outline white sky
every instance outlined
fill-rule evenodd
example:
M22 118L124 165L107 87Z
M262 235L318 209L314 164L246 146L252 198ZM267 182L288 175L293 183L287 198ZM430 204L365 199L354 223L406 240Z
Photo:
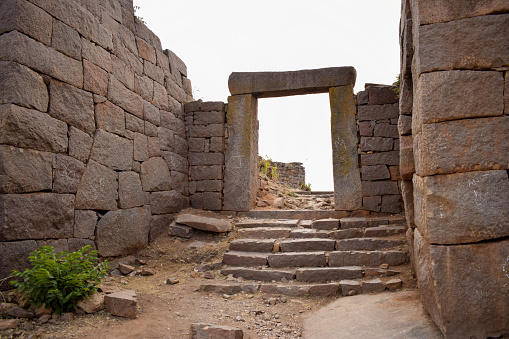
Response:
M319 0L315 1L283 0L263 0L253 1L231 0L134 0L134 4L141 7L136 14L144 19L150 29L160 37L164 49L171 49L186 63L196 98L206 101L226 101L229 94L227 83L229 75L235 71L283 71L342 66L354 66L357 71L356 93L364 89L364 82L391 84L399 72L399 43L398 32L400 12L400 0ZM311 184L313 190L333 190L332 173L332 153L330 137L330 109L327 94L318 94L259 100L260 139L259 154L283 162L303 162L306 169L306 181Z

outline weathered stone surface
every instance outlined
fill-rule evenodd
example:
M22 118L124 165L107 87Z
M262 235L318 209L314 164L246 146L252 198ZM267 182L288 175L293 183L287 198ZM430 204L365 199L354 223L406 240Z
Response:
M317 230L315 229L295 229L297 230L292 230L290 234L290 238L314 238L317 234Z
M393 181L362 181L362 195L372 196L392 194L399 194L399 190L398 187L397 182Z
M295 286L287 285L265 284L261 284L261 293L274 294L292 296L298 296L302 297L310 294L308 285L293 285Z
M20 319L0 319L0 331L5 331L11 329L15 329L19 326L21 322Z
M343 296L349 296L359 294L361 294L362 290L361 283L360 281L352 280L342 280L340 281L340 285L341 291Z
M155 106L163 110L169 111L168 110L170 109L167 92L164 86L157 82L154 82L154 88L153 97L151 101Z
M125 290L127 291L116 292L108 294L104 297L104 301L106 310L107 311L114 315L129 318L136 319L136 307L137 303L136 298L136 294L134 290Z
M150 211L145 208L134 208L130 209L111 211L105 214L98 222L96 234L96 243L100 256L113 256L126 255L144 247L148 244L148 237L150 226Z
M143 120L131 114L126 113L125 116L125 121L126 129L135 132L143 134L145 133L144 129L144 125L145 125Z
M11 103L29 108L33 108L43 112L47 111L49 99L47 88L41 76L27 67L12 61L0 61L0 104Z
M233 285L224 283L223 284L215 283L213 284L204 284L200 285L200 291L216 293L222 294L233 295L242 292L242 287L238 284Z
M347 229L334 231L330 232L329 237L333 239L344 239L362 237L363 233L362 229L356 228L350 228L352 229Z
M141 179L144 191L148 192L155 191L167 191L172 189L171 174L166 163L162 158L158 157L154 157L142 163L141 168Z
M209 166L190 166L190 174L191 180L211 180L222 179L223 169L221 165L213 165ZM228 166L225 167L225 173L228 172ZM227 183L225 180L225 189L227 189ZM225 193L225 200L226 198L226 191Z
M196 191L199 192L218 192L222 191L223 183L221 180L202 180L196 182Z
M507 225L509 221L509 210L506 203L509 198L509 182L506 171L480 171L473 172L425 177L414 176L414 188L415 222L423 237L431 244L449 244L468 243L508 236L509 232Z
M203 198L203 208L204 210L217 211L222 209L222 196L221 192L205 192L202 194Z
M507 169L509 157L509 116L477 119L467 119L423 125L422 130L414 139L414 154L416 173L421 176L451 173L461 171L498 169Z
M387 290L392 290L390 291L396 290L402 287L402 280L400 279L391 279L385 283Z
M332 87L354 85L356 78L356 70L352 67L335 67L329 68L283 72L235 72L230 75L228 82L229 91L232 95L251 94L257 97L273 97L303 94L322 93L326 92Z
M27 239L36 239L51 238L55 239L72 237L73 233L74 211L74 195L46 193L37 193L20 195L12 194L0 196L0 240L5 241Z
M76 209L114 210L117 208L117 200L118 192L117 175L114 171L91 160L90 160L80 182L76 195Z
M373 137L361 137L360 147L360 151L364 152L373 151L389 151L393 150L394 141L395 140L391 138Z
M507 283L509 279L504 269L507 265L507 255L509 251L509 243L508 239L467 245L445 246L429 245L416 228L415 233L415 244L418 261L417 277L424 307L435 323L446 337L471 338L484 338L508 332L507 314L509 314L509 296L507 292ZM441 263L439 266L433 263Z
M311 225L312 228L320 230L333 230L338 229L339 225L339 219L330 218L328 219L324 219L314 220Z
M48 151L61 153L65 153L67 149L67 125L63 122L53 118L44 113L9 104L0 105L0 143L25 148L30 148L42 151Z
M208 125L193 125L189 126L189 136L194 137L222 137L224 134L224 128L223 124L210 124ZM234 100L240 100L235 97L230 97ZM242 103L245 104L252 104L250 103ZM231 133L230 129L228 133Z
M391 151L387 152L368 154L361 154L361 162L362 166L371 165L399 165L399 151Z
M257 252L272 252L274 245L274 240L266 239L236 239L230 243L229 248L232 251Z
M359 132L361 136L373 137L373 131L372 122L370 121L361 121L363 122L359 122Z
M20 306L16 305L14 305L7 310L7 315L13 317L18 318L22 318L31 319L35 317L34 311L33 310L25 309Z
M267 266L267 253L240 252L235 251L231 251L223 254L223 264L234 266Z
M377 293L381 292L385 290L385 286L381 279L377 278L378 279L368 280L362 281L362 289L363 293Z
M412 133L412 116L408 115L400 115L398 123L398 129L401 136L405 136L413 134Z
M333 157L333 167L335 200L334 207L335 210L354 210L362 207L361 180L358 161L357 149L358 143L356 125L356 110L355 103L353 99L353 85L347 86L329 88L329 97L331 109L331 130ZM355 82L355 73L354 78L353 82Z
M171 223L172 225L174 214L166 214L164 215L153 215L151 219L150 229L149 234L149 243L155 241L159 237L165 234L170 234L169 230L171 230Z
M344 218L340 219L340 228L343 230L355 228L361 228L368 227L368 223L366 218L362 218L352 217L350 218Z
M66 122L73 126L82 130L90 134L94 133L95 128L94 109L94 104L92 94L76 88L67 84L57 81L51 79L50 86L50 103L48 113L53 117Z
M399 104L387 104L385 105L379 105L369 106L371 105L363 106L358 106L358 117L359 121L383 120L386 119L397 119L399 116Z
M155 49L142 39L138 38L136 38L136 42L138 49L138 53L140 57L144 59L149 61L154 64L156 63L156 56Z
M295 275L295 270L278 270L268 269L262 270L247 268L237 267L232 268L225 268L221 270L221 274L225 276L232 274L235 277L241 277L247 280L261 281L265 281L269 282L274 280L277 281L281 281L283 278L290 281L294 279Z
M149 159L148 152L148 141L147 136L142 134L136 133L134 137L134 160L137 161L145 161Z
M367 88L369 95L369 105L376 105L391 104L398 103L398 96L394 89L396 87L390 86L371 86Z
M337 245L337 251L360 251L373 251L392 248L403 245L404 242L401 240L381 239L375 238L363 238L359 239L356 238L352 239L346 239L338 240Z
M410 134L409 136L401 136L400 139L400 175L403 180L410 180L415 172L415 165L413 149L413 138Z
M88 91L104 96L107 96L109 78L108 73L92 63L85 59L83 60L84 74L84 81L83 88Z
M118 70L115 70L113 66L113 59L119 60L113 54L113 56L105 49L100 46L94 44L87 39L82 37L81 41L82 49L82 54L83 58L89 61L109 73L113 72L117 75ZM120 65L114 65L118 67Z
M363 166L361 170L362 170L362 179L371 181L376 180L390 179L390 175L389 171L385 165L376 165L374 166Z
M202 112L195 112L194 117L193 124L203 125L214 124L221 124L225 122L226 121L226 117L224 112L222 111L209 111L205 112L201 111ZM206 104L207 103L202 103L202 105Z
M285 238L289 237L292 228L274 227L257 227L255 228L249 228L239 229L238 232L239 235L246 238L264 239L270 239Z
M124 209L129 208L143 206L144 202L144 197L143 193L142 186L139 175L137 173L129 171L130 172L121 172L118 174L119 182L119 207Z
M169 230L168 234L171 236L176 236L186 238L190 238L194 235L195 229L191 227L184 225L176 224L172 224L169 226Z
M269 266L274 268L289 267L321 267L326 266L326 257L324 252L314 252L298 253L292 252L294 253L282 253L272 254L268 255L268 262Z
M143 76L135 74L135 76L134 91L139 95L145 100L147 101L151 101L153 97L153 90L154 82L147 76L143 75Z
M10 0L4 1L0 4L0 34L15 30L25 34L39 41L48 46L51 44L52 26L52 17L43 10L27 1L15 0Z
M383 237L400 234L405 233L407 227L403 226L378 226L376 227L371 227L364 230L364 236L367 237Z
M162 156L166 163L168 167L171 171L177 171L183 173L187 173L188 169L188 163L187 159L175 153L171 152L162 152ZM214 168L214 171L221 171L221 168ZM217 176L217 173L214 175ZM222 177L218 178L219 179Z
M108 88L108 99L115 104L119 106L138 117L143 119L143 102L141 97L127 88L118 80L114 76L110 76Z
M125 133L125 115L123 109L113 104L109 101L104 101L106 102L99 103L95 105L95 117L96 127L115 134L124 135Z
M381 206L381 196L372 196L370 197L363 197L363 209L375 212L380 212Z
M173 190L169 191L154 192L150 193L150 198L151 212L154 214L164 214L180 212L183 209L189 207L189 202L188 198L183 195L180 192Z
M59 239L57 240L37 240L37 247L48 246L50 246L54 248L55 253L63 252L64 251L68 252L69 250L68 243L68 239Z
M335 240L327 239L298 239L294 240L284 240L279 243L281 252L298 252L321 251L333 251L335 248Z
M330 252L329 257L329 267L356 266L354 265L362 266L380 266L383 262L383 252L379 251L339 251L335 252Z
M363 275L361 267L353 266L348 267L335 267L313 268L301 268L297 269L296 274L296 280L303 282L320 282L337 281L347 279L353 279L362 278Z
M414 202L413 189L413 185L412 181L402 181L401 184L402 195L402 199L404 204L405 215L408 227L415 228L414 213Z
M203 323L192 323L191 326L191 333L190 338L195 339L209 339L213 338L236 339L240 339L244 338L242 329L227 326L215 325Z
M76 210L74 218L74 238L90 238L94 236L98 218L96 211L86 210Z
M176 218L176 223L187 225L194 228L199 229L206 231L216 232L221 233L231 231L233 227L229 220L222 218L209 216L205 216L185 213L181 213Z
M337 283L330 283L326 284L314 284L309 286L309 294L312 295L334 295L338 294L339 290L339 284Z
M128 171L132 168L133 152L133 141L123 138L111 133L98 129L95 134L94 139L94 143L91 152L90 158L112 169Z
M79 309L80 309L87 313L95 313L100 311L105 308L105 295L102 293L97 292L86 298L79 301L77 305Z
M55 154L53 158L53 193L76 193L79 184L83 174L85 170L85 166L82 162L71 157L59 154Z
M58 51L72 58L77 60L81 60L82 52L82 45L80 37L77 31L60 21L54 19L53 26L51 42L51 47L55 48Z
M416 50L416 70L417 74L439 70L462 69L491 69L509 65L509 51L504 47L505 37L509 35L509 14L483 16L442 23L420 26L418 33L418 43Z
M384 123L379 123L375 125L374 132L374 136L377 137L399 138L399 135L398 126L396 125Z
M92 137L86 133L76 128L71 126L69 129L69 155L83 162L87 162L89 157L90 151L92 147L93 141Z
M68 246L69 252L74 252L79 250L85 246L90 245L92 250L96 250L97 249L94 241L89 239L70 238L67 242L68 242Z
M420 124L425 124L450 120L469 118L494 116L503 114L504 108L503 94L504 90L504 80L502 72L488 71L454 71L449 71L426 73L419 78L416 97L416 107L414 115L416 131L420 130Z
M31 267L28 257L32 251L36 251L37 247L36 241L32 240L24 240L26 241L4 242L0 242L0 250L2 254L0 257L0 280L11 275L13 269L16 269L20 271L24 271L24 269ZM8 284L8 281L3 281L0 285L0 290L12 289L12 285Z
M224 154L222 153L201 153L189 152L189 161L190 165L223 165L224 163Z
M51 190L52 186L52 156L50 153L34 151L26 149L22 149L14 147L1 145L0 148L0 193L8 194L11 193L26 193L47 190Z

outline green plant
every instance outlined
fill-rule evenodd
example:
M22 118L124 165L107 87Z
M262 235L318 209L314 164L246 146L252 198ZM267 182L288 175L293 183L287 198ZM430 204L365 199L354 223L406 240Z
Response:
M273 180L277 180L279 176L279 174L277 170L277 164L274 164L271 168L270 176Z
M401 74L398 74L396 79L394 83L391 85L393 86L392 90L396 93L398 98L400 97L400 93L401 79Z
M282 192L282 193L292 197L296 197L297 196L289 187L285 187Z
M300 188L305 191L311 191L311 185L310 183L306 184L305 183L301 183Z
M274 180L278 180L279 174L277 171L277 164L273 163L272 159L267 156L263 157L259 157L259 173Z
M146 25L146 23L142 17L138 16L135 15L136 18L141 22ZM134 12L136 15L136 11L140 9L140 7L135 5L133 6Z
M88 296L97 290L97 285L107 272L109 265L107 261L95 265L98 259L96 250L91 251L91 246L87 245L78 251L70 253L64 251L55 254L53 246L45 246L38 248L35 252L31 252L28 258L33 267L22 272L13 269L13 276L21 277L24 281L11 281L10 283L15 286L20 293L26 292L32 305L39 308L42 304L52 308L57 314L77 308L77 303L80 299Z

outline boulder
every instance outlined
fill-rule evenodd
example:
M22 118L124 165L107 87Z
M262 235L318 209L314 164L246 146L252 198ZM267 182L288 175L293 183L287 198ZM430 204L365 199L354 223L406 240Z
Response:
M96 292L87 298L80 300L77 305L79 309L80 309L87 313L95 313L105 308L105 294Z
M176 218L176 223L186 225L198 229L206 231L221 233L227 232L232 230L232 225L230 221L216 217L204 216L186 213L181 213Z
M127 290L109 294L104 297L105 307L107 311L114 315L122 317L131 318L136 318L136 307L137 303L136 298L136 292L133 290Z
M191 339L211 339L215 338L230 339L240 339L244 338L242 329L227 326L223 326L201 323L195 323L191 325Z

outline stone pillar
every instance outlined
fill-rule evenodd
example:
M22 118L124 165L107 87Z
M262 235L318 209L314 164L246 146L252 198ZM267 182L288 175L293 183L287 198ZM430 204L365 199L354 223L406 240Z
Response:
M236 95L228 97L227 122L228 142L225 155L224 188L224 204L223 209L233 211L248 211L256 206L256 194L258 187L258 131L257 108L257 99L251 94L245 95Z
M361 180L357 154L358 144L356 124L356 109L353 94L353 85L334 87L329 89L329 93L331 110L331 127L333 158L333 169L335 200L335 210L353 210L360 209L362 205Z

